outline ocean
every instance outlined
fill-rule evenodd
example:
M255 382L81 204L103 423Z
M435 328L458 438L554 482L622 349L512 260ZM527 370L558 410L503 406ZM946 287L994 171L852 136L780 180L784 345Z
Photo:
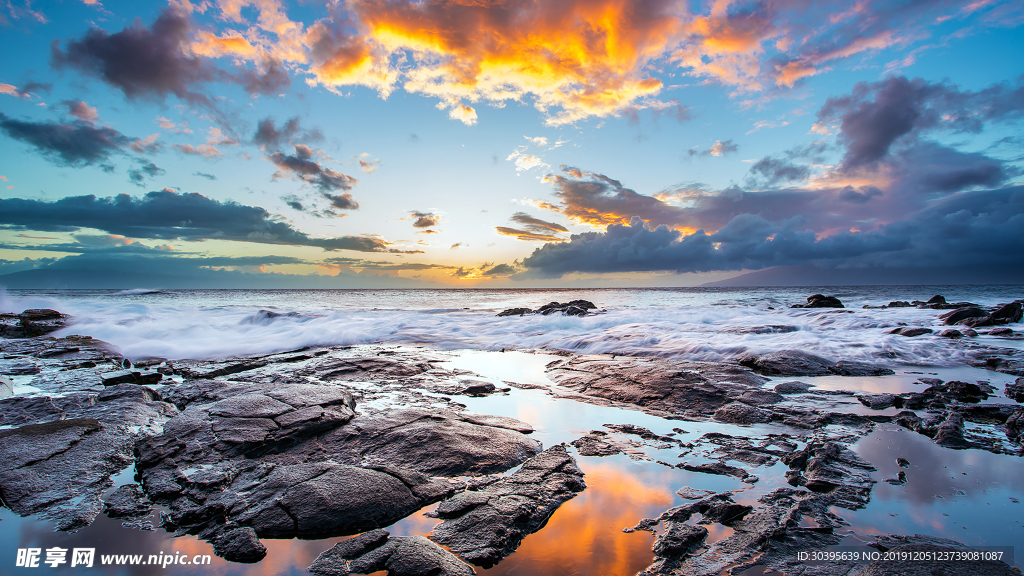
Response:
M52 308L74 316L74 325L54 335L85 334L116 345L127 358L208 359L282 351L315 345L354 345L376 343L419 345L445 350L497 350L546 349L585 353L661 356L686 360L722 361L749 352L798 349L839 360L884 361L897 365L953 366L963 362L962 345L936 338L911 339L886 334L897 325L937 327L935 311L912 308L863 309L897 300L926 300L939 293L950 302L965 301L990 306L1024 297L1024 286L859 286L855 287L500 290L13 290L0 294L0 312L17 312L29 308ZM514 307L536 308L549 302L587 299L603 311L584 317L556 315L497 317L497 312ZM819 310L789 308L817 292L839 297L851 313L821 315Z

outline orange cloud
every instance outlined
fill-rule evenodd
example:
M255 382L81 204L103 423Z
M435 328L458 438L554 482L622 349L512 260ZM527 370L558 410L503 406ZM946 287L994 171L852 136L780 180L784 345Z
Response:
M327 86L360 85L371 87L387 97L401 78L407 91L437 97L453 118L472 125L477 111L467 104L482 101L501 102L531 98L537 108L548 115L547 124L560 125L591 116L602 117L652 105L650 100L662 90L662 82L649 74L650 65L675 44L684 10L681 2L636 2L629 0L588 0L553 4L518 0L490 3L479 2L354 0L348 4L355 20L348 22L321 21L311 27L307 40L315 55L312 71L315 81ZM345 26L360 28L358 38L344 31Z

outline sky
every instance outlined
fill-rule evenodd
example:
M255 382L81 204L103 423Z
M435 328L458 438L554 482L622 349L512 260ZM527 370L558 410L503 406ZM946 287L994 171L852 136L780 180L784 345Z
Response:
M220 287L455 287L693 286L780 266L840 269L953 269L967 266L1016 271L1024 265L1024 32L1024 4L1010 0L684 2L669 0L349 0L330 3L270 0L62 1L1 0L0 10L0 285L91 285L101 278L125 288L156 284Z

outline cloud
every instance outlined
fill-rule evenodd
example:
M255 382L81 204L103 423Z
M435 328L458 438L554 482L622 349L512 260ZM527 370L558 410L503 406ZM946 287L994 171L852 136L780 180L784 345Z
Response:
M84 101L69 100L62 102L68 108L68 113L82 121L91 123L99 119L99 116L95 107L89 107Z
M212 174L200 172L196 172L192 174L212 181L217 180L216 176Z
M15 96L24 99L29 99L34 95L36 91L49 92L52 90L53 84L49 83L42 83L29 81L20 88L10 84L0 83L0 94L5 94Z
M9 137L25 142L35 147L43 156L59 165L74 166L83 166L108 159L112 154L124 152L126 147L139 152L150 152L156 149L154 142L131 138L112 128L106 127L97 127L85 122L66 124L47 122L37 122L16 120L0 113L0 130Z
M561 242L565 240L557 235L541 233L507 227L500 226L495 228L498 234L515 237L520 240L527 241L556 242Z
M368 160L370 155L368 153L364 153L359 156L358 161L361 170L367 173L373 173L380 167L380 159Z
M514 150L506 159L508 161L513 161L516 167L516 172L521 172L529 170L536 167L549 168L549 165L543 162L541 158L532 154L527 154L525 145Z
M422 212L414 211L412 214L412 218L416 218L412 225L417 228L429 228L437 225L440 220L440 216L429 212Z
M689 150L688 153L690 157L698 156L702 157L713 156L718 157L723 156L726 154L736 152L739 147L731 139L724 141L717 140L714 144L706 150L698 151L694 149Z
M146 177L154 178L160 175L165 174L165 170L160 168L150 161L149 163L142 163L139 168L128 170L129 180L131 183L144 188L146 184L145 181Z
M300 117L294 117L289 119L277 128L273 117L267 117L257 123L257 130L253 137L253 142L267 150L277 150L285 144L292 144L294 140L301 140L305 142L320 142L324 140L324 136L318 128L305 130L301 126Z
M274 218L263 208L230 202L221 202L196 193L180 194L167 190L146 193L141 199L124 194L107 198L98 198L92 195L69 197L51 202L16 198L0 200L0 224L9 228L48 231L72 231L89 228L133 238L160 239L179 239L197 241L213 239L272 244L321 247L325 250L350 250L366 252L409 253L392 248L383 239L367 236L346 236L330 238L311 237Z
M319 162L313 159L315 155L321 157L325 156L322 151L315 151L303 144L295 144L293 155L287 155L281 152L275 152L267 157L279 170L272 176L275 180L289 176L289 175L315 187L328 198L336 198L329 193L340 190L349 190L359 182L356 178L325 167ZM351 200L351 195L344 194L338 198L346 197L345 206L335 206L344 209L358 209L358 204Z
M177 149L183 153L188 155L201 156L209 159L223 156L223 153L213 145L205 144L196 145L188 144L173 144L173 147Z
M978 133L987 122L1012 120L1024 116L1024 79L1019 79L1016 84L995 84L977 92L960 90L954 86L942 83L934 84L921 79L910 79L901 76L888 78L876 83L859 82L848 95L829 98L817 113L818 125L826 125L838 121L840 130L839 139L846 147L843 163L843 169L853 169L880 161L887 157L893 148L901 143L912 143L925 132L931 130Z
M326 258L323 263L349 268L361 270L394 271L416 271L438 269L454 269L455 266L441 264L374 261L352 258Z
M516 269L507 264L498 264L482 272L482 275L490 277L499 276L510 276L516 273Z
M800 264L895 267L1020 266L1024 261L1020 248L1024 247L1024 187L968 192L942 199L908 218L865 232L847 232L821 237L796 225L778 225L754 214L740 214L715 233L706 233L703 229L686 236L663 225L652 229L637 218L629 226L611 225L604 231L573 235L569 242L541 246L522 262L527 271L521 277L556 278L568 273L593 273L654 271L699 272L718 270L755 270L767 267Z
M675 224L685 219L686 212L652 197L639 194L633 190L626 188L618 181L603 175L564 165L561 168L563 174L549 174L542 180L554 186L553 195L561 202L560 206L549 205L545 206L581 223L597 226L605 226L609 224L628 222L635 216L640 216L643 220L657 224Z
M452 244L450 248L451 249L456 249L464 246L464 244L460 242L454 244Z
M322 191L321 196L327 200L333 208L345 210L357 210L359 206L358 202L354 200L351 194L347 193L337 194L331 194L326 191Z
M568 232L568 229L559 224L538 219L523 212L516 212L510 219L514 222L525 226L525 228L534 232Z

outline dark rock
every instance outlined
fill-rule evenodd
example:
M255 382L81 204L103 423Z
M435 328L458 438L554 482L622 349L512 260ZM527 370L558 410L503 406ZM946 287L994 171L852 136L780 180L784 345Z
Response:
M815 294L807 298L807 303L803 305L793 305L792 308L844 308L844 306L840 300L833 296L825 296L821 294Z
M513 308L511 309L507 309L497 314L497 316L501 317L510 316L522 316L527 314L531 314L534 312L528 308Z
M127 518L143 516L149 514L152 509L152 504L145 495L141 487L137 484L132 483L119 486L105 501L105 513L112 518Z
M7 322L0 323L0 336L8 338L29 338L41 336L55 331L65 327L69 316L51 309L29 309L17 315L17 325ZM12 319L10 315L4 315Z
M1013 323L1020 322L1024 314L1024 306L1022 306L1022 302L1018 300L1004 305L988 316L993 324Z
M758 406L775 404L784 401L785 397L780 393L776 391L762 390L753 390L744 393L735 400L754 406Z
M889 308L895 308L910 307L914 306L910 302L906 301L892 301L884 307Z
M963 449L971 447L970 443L965 440L964 433L965 430L963 417L959 412L951 411L943 422L938 426L934 439L935 443L946 448Z
M822 442L811 441L802 449L785 455L780 459L792 469L787 475L790 485L802 486L814 492L827 494L836 505L852 510L863 508L869 502L871 489L874 482L870 476L870 472L876 470L872 465L841 444L831 441Z
M563 445L556 445L527 461L517 472L478 491L463 492L439 504L436 513L444 521L435 527L429 538L445 546L471 563L486 567L493 565L516 549L524 537L542 528L550 517L559 506L586 488L581 471Z
M665 530L658 535L653 546L653 551L658 557L677 558L694 553L702 547L709 531L702 526L689 525L681 522L667 521Z
M883 410L892 407L901 408L903 405L903 398L892 394L864 394L856 397L864 405L875 410Z
M656 440L664 442L675 442L675 439L669 436L663 436L656 434L647 428L631 424L604 424L603 427L626 434L636 435L647 440Z
M575 300L567 303L552 302L540 307L536 312L543 315L547 315L558 312L573 316L583 316L587 314L589 310L597 308L593 303L583 300Z
M621 448L609 442L606 436L592 433L572 441L570 444L577 449L578 453L583 456L609 456L623 453Z
M925 303L928 304L946 304L946 300L943 296L939 295L935 295Z
M702 519L698 524L708 524L717 523L728 526L742 519L753 510L752 506L739 504L729 501L713 501L706 508L702 508Z
M896 460L897 464L902 468L907 468L910 466L910 462L906 459L899 457Z
M712 490L695 489L690 487L683 487L676 491L676 494L685 499L694 500L700 500L714 493Z
M992 336L1005 337L1009 337L1014 335L1014 331L1009 328L1004 327L1000 328L994 329L988 332L988 335Z
M391 537L387 531L378 529L339 543L321 554L308 569L310 573L320 576L347 576L352 573L366 574L385 570L389 576L468 576L475 573L474 569L452 554L421 536L405 537Z
M747 367L760 374L768 376L823 376L828 375L861 376L890 375L894 373L891 369L880 367L862 362L850 361L834 362L816 355L797 350L783 350L764 354L743 356L738 359L739 364Z
M134 372L130 370L124 369L100 374L101 381L104 386L112 386L123 383L135 383L137 374L142 374L139 372Z
M927 334L931 334L933 332L930 328L916 327L901 327L890 331L889 333L909 337L914 337Z
M941 337L953 339L958 339L964 336L960 331L953 329L945 329L940 334Z
M213 544L215 554L229 561L243 563L257 563L266 556L267 551L265 547L259 540L254 530L249 527L228 528L224 527L217 527L212 534L207 535L208 540Z
M677 467L689 471L710 474L736 477L742 480L753 476L745 469L728 465L723 462L705 463L695 465L684 462L676 465Z
M1010 398L1018 402L1024 402L1024 377L1020 378L1018 377L1014 383L1008 383L1005 387L1004 392L1007 398Z
M496 386L492 383L480 381L462 381L461 384L470 384L460 391L460 394L474 397L485 396L496 391Z
M953 325L961 323L967 319L976 318L984 318L988 316L988 313L980 308L971 306L954 310L938 316L942 320L944 325Z
M676 414L691 414L703 417L730 402L732 398L752 389L759 389L766 380L741 367L707 363L674 361L654 358L594 356L575 356L549 363L547 374L558 385L594 399L595 403L600 399L630 404L651 410Z
M896 486L904 485L907 481L907 476L905 471L899 471L897 477L884 480L889 484Z
M792 381L790 382L786 382L775 385L774 391L780 394L798 394L807 392L814 386L802 382Z
M714 418L719 421L737 424L746 425L769 422L772 416L771 412L763 409L756 408L740 402L733 402L720 408L714 412Z

